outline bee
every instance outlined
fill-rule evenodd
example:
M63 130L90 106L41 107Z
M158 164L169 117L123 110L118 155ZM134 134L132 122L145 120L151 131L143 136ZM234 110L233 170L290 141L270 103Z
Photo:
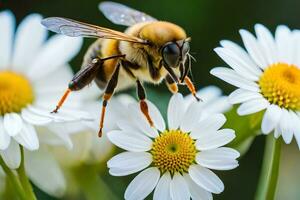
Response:
M55 108L52 112L55 113L60 109L70 92L80 90L91 83L94 80L99 88L104 90L102 107L98 134L101 138L104 121L106 107L114 92L136 85L139 102L141 111L148 121L150 126L154 126L146 101L146 94L143 85L144 82L159 84L164 80L172 93L178 92L178 84L186 85L190 91L198 101L200 100L196 95L196 90L191 80L188 76L191 69L191 61L192 57L189 53L190 47L189 48L190 39L183 28L173 23L164 21L160 21L144 13L115 2L101 2L99 8L105 17L115 24L128 26L125 32L121 32L106 28L77 21L70 19L58 17L50 17L42 20L42 24L51 31L73 37L87 37L98 38L89 48L84 57L81 70L76 73L70 82L67 89Z

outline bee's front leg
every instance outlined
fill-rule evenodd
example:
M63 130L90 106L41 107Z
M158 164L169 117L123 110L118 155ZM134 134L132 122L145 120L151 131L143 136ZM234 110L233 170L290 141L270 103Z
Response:
M165 82L170 92L174 94L178 92L178 86L177 84L169 74L165 77Z
M149 114L149 109L147 104L145 100L146 100L146 95L145 90L143 86L139 80L136 81L137 85L137 92L140 104L140 108L142 112L146 118L152 128L154 126L153 122Z
M198 101L202 101L202 98L201 100L198 96L197 98L196 90L194 85L188 76L187 75L184 79L184 81L186 85L192 94L196 99Z

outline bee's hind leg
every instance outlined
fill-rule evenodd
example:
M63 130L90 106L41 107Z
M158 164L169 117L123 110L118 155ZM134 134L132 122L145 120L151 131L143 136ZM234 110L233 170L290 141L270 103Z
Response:
M108 83L107 84L105 91L102 98L103 98L102 108L100 120L100 130L99 128L98 136L101 137L103 129L102 131L104 125L104 121L106 109L108 102L113 95L113 94L118 82L118 79L120 67L120 63L118 63L115 70Z
M51 113L57 113L59 109L60 109L70 93L73 91L77 91L82 89L83 88L87 85L90 84L95 77L99 68L102 66L103 62L103 60L99 58L95 58L84 68L83 68L74 75L72 79L69 83L68 88L65 92L64 94L59 101L56 107Z
M146 100L146 95L145 90L143 86L139 80L136 81L137 85L137 92L140 104L140 108L142 112L146 118L152 128L154 126L153 122L149 114L149 109L147 104L145 100Z

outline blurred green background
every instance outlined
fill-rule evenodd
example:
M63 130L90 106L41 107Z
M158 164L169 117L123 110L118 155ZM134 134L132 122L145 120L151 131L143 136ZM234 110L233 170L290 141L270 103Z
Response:
M220 40L225 39L232 40L241 44L241 40L238 33L239 29L244 28L253 31L253 27L255 23L261 23L265 25L273 31L278 24L285 24L294 29L300 26L300 0L253 0L249 1L237 0L183 0L179 1L169 0L124 0L119 2L145 12L159 19L173 22L182 26L192 39L191 48L192 55L196 58L197 62L193 64L193 75L195 84L199 88L212 84L217 85L223 89L225 94L228 94L233 88L209 74L210 69L216 66L224 65L224 62L213 52L213 48L217 47ZM124 27L114 25L104 18L98 9L99 0L0 0L0 10L9 9L13 11L17 18L18 23L25 16L30 13L36 12L41 14L46 17L51 16L59 16L71 18L123 31ZM256 138L254 143L247 154L240 161L240 167L234 170L217 173L225 183L225 191L220 195L214 195L214 199L242 199L247 200L253 199L260 170L263 152L264 141L264 137L261 136ZM283 145L282 163L280 171L280 176L277 199L300 199L300 193L299 187L300 179L300 153L294 141L291 145ZM113 177L109 176L105 170L104 178L115 193L121 198L129 181L132 177L127 178ZM72 62L75 71L79 69L84 52L94 40L86 38L82 51ZM166 86L162 85L157 87L149 86L150 99L153 99L157 105L159 103L155 100L154 91L158 91L161 93L167 93ZM41 192L36 189L38 192L38 199L53 199ZM185 93L188 92L183 88L179 88ZM163 104L158 106L165 107Z

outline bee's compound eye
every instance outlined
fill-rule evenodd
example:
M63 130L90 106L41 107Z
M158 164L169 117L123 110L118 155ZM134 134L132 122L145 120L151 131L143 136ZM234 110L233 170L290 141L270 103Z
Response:
M171 67L177 67L179 63L180 55L180 50L177 44L173 43L168 43L170 44L166 44L163 48L162 55L165 62Z

